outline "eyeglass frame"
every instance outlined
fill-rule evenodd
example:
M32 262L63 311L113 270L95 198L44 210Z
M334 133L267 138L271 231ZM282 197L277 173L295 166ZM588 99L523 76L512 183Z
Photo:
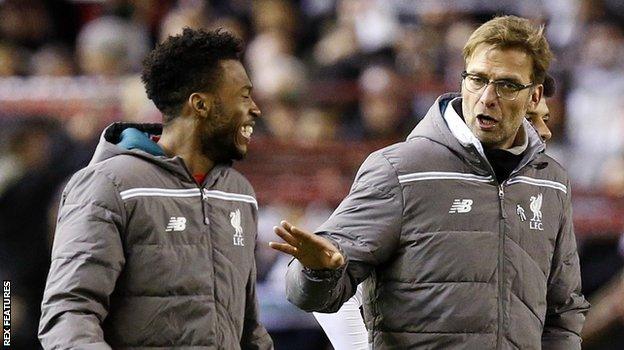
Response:
M487 80L484 86L477 91L473 91L466 87L467 90L473 93L478 93L485 90L490 84L494 84L495 90L497 97L501 98L505 100L511 101L515 100L521 91L528 88L532 87L536 85L534 82L525 85L508 80L504 79L496 80L490 80L473 73L469 73L466 71L461 72L462 82L468 77L475 77L480 79L484 81ZM515 95L513 98L509 99L501 96L497 83L499 84L502 83L510 84L515 86Z

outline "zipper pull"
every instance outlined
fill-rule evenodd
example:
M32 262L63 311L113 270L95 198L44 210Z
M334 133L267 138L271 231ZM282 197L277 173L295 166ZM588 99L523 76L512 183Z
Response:
M500 184L498 187L498 194L500 203L501 215L502 218L506 218L507 217L504 206L504 197L503 184Z

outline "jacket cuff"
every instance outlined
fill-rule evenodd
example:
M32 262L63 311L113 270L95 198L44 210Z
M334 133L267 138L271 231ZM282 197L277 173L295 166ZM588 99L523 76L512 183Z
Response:
M343 265L335 269L311 269L303 266L302 271L305 276L310 280L316 282L320 282L337 281L342 275L347 265L348 260L346 255L340 245L333 241L331 241L332 243L338 250L343 257L344 261Z
M286 289L287 299L293 304L303 310L308 312L315 311L323 312L334 300L336 290L340 280L345 272L348 261L347 256L340 250L341 253L345 259L345 263L340 267L334 270L314 270L305 268L298 260L293 259L289 265L286 278Z

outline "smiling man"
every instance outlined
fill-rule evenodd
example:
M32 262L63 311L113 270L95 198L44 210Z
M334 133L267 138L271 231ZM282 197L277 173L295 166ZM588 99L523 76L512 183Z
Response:
M227 32L219 31L205 32L186 28L181 35L170 37L155 48L145 60L142 78L148 95L163 114L163 124L113 124L104 131L90 165L74 175L63 192L52 255L52 261L43 301L39 337L45 349L176 348L211 349L272 349L272 342L259 320L255 290L256 270L254 256L257 216L257 205L252 188L245 178L230 166L233 160L242 159L247 152L256 118L260 117L260 111L251 97L252 85L239 59L242 48L241 41Z
M284 222L274 230L285 242L270 242L271 247L296 257L287 272L287 295L292 303L307 311L334 312L356 292L356 286L364 280L362 295L365 322L374 349L581 349L580 333L589 305L581 294L579 263L572 223L569 179L564 169L544 152L544 142L526 119L527 111L536 109L542 99L544 78L552 56L542 29L521 18L505 15L486 22L473 33L464 47L465 70L461 78L461 94L442 94L404 142L387 147L371 154L360 168L350 192L329 219L313 234Z

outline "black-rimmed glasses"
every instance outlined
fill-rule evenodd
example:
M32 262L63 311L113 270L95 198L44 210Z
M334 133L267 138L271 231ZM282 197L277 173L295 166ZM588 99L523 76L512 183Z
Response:
M498 97L507 100L515 100L521 90L534 86L534 84L532 83L524 85L507 80L490 80L475 74L467 73L465 70L461 75L467 90L473 93L480 93L490 84L494 85L496 93Z

